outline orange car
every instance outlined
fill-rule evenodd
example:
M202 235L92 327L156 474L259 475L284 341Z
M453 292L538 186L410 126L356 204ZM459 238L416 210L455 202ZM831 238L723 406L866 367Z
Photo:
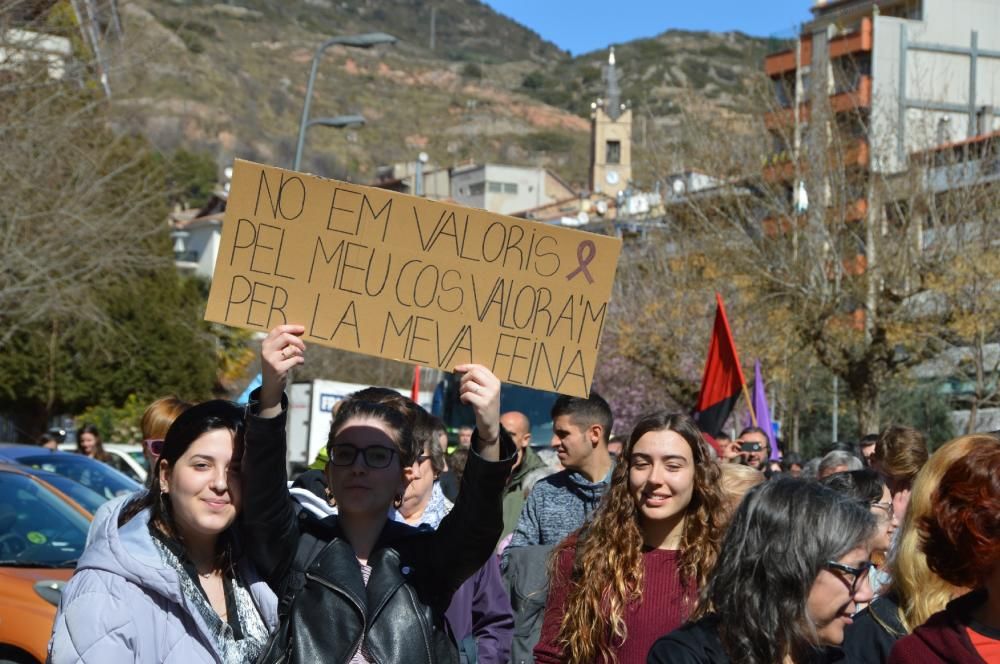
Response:
M27 664L45 661L46 651L62 589L73 573L76 563L84 548L91 515L67 496L46 482L12 465L0 463L0 660Z

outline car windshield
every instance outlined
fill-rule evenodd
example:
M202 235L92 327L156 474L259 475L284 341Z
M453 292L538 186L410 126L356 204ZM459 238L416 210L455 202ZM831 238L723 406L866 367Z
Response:
M0 566L37 567L73 567L83 551L89 526L89 520L57 495L29 476L11 472L0 472Z
M123 494L134 492L142 488L140 484L107 465L81 455L56 453L44 455L19 457L17 461L21 464L59 474L72 479L90 489L107 500Z
M41 478L71 498L86 510L93 514L103 503L107 502L107 498L99 494L76 481L62 475L54 473L45 473Z
M123 474L127 477L137 482L141 483L142 479L134 467L129 463L130 455L124 452L110 452L106 463L110 466Z

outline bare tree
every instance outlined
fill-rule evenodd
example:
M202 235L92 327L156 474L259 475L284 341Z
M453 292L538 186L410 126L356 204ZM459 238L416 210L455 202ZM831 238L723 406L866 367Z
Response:
M11 20L0 20L0 38L6 58L0 65L0 142L4 147L4 157L0 162L0 270L0 349L19 331L45 322L107 324L107 317L94 300L95 285L128 281L134 274L170 265L157 242L165 242L162 173L144 142L110 130L116 116L102 93L93 89L87 63L76 54L53 54L52 42L61 38L44 23L11 24Z
M870 158L877 142L867 104L832 108L823 83L818 81L807 113L794 122L794 110L777 107L768 79L756 82L762 113L747 124L697 113L685 113L680 142L671 145L675 170L698 170L711 179L711 187L668 198L661 231L650 235L669 256L623 269L623 300L643 303L630 309L636 333L659 335L659 340L630 341L623 349L630 357L682 367L690 353L703 358L704 343L691 343L683 329L688 296L705 303L713 286L727 292L735 327L743 324L741 351L770 359L771 366L787 367L781 378L786 390L800 390L805 368L816 362L841 380L856 413L861 434L880 428L879 400L888 381L951 343L972 343L974 335L955 336L955 298L943 293L941 274L966 297L983 270L957 270L958 264L995 265L996 239L987 236L996 226L995 182L988 182L988 169L970 171L966 154L936 150L929 159L913 159L902 173L879 172ZM996 338L997 313L978 306L975 315L985 341ZM664 311L659 327L651 325L652 316L642 317L642 306ZM926 305L944 300L946 315ZM952 169L952 180L942 184L942 170ZM779 401L792 405L801 399L788 395Z

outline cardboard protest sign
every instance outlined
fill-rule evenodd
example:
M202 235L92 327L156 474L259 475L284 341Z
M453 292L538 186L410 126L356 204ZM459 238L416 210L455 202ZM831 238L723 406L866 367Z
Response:
M449 371L457 364L473 362L488 366L502 381L580 396L588 395L621 245L620 239L537 223L375 188L345 183L244 161L236 161L206 316L207 320L263 331L287 322L306 326L305 341Z

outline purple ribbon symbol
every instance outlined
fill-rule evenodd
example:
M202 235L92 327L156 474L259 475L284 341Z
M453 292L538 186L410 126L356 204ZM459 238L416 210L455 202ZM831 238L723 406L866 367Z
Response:
M595 281L587 268L596 255L596 246L592 240L584 240L578 245L577 252L578 267L566 276L567 280L571 280L578 274L582 272L588 283L592 284Z

